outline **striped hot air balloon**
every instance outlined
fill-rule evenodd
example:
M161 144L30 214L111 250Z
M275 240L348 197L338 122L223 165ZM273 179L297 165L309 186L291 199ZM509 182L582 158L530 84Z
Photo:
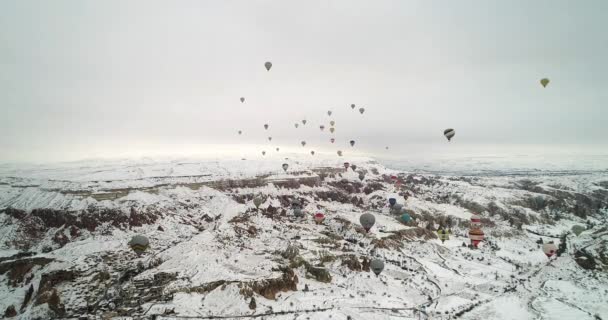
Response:
M321 224L325 219L325 215L321 213L317 213L314 215L314 219L317 224Z
M477 248L480 242L484 240L484 233L481 229L477 228L475 228L469 230L469 237L471 241L471 244L476 248Z
M550 242L550 243L543 244L542 249L546 256L549 258L556 254L558 248L557 247L554 243Z
M480 228L481 226L481 218L480 216L476 214L472 214L471 217L471 227L474 228Z
M135 235L128 243L132 250L136 252L136 254L140 255L147 250L149 246L149 242L148 238L142 235Z

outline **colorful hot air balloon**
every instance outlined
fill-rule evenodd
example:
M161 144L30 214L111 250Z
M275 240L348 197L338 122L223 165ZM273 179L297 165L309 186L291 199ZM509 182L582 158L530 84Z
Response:
M333 127L332 127L329 129L331 133L334 133L335 132L335 128Z
M283 163L285 164L282 164L282 167L284 171L288 171L287 170L289 166L287 163Z
M375 223L375 217L373 214L369 213L365 213L360 216L360 223L361 225L365 230L367 233L372 228Z
M334 137L333 139L332 137L330 140L331 143L334 143L335 141Z
M253 200L253 202L256 208L259 209L260 205L264 202L262 197L260 196L256 196Z
M354 140L350 140L350 142L349 142L352 148L355 144L355 141Z
M471 223L471 227L476 228L480 228L481 226L481 218L480 216L476 214L472 214L471 217L470 221Z
M321 224L325 219L325 215L321 213L317 213L314 215L314 219L317 224Z
M363 108L359 108L360 115L361 113L362 115L365 111L365 109Z
M335 121L331 120L333 121L330 121L330 125L333 126L335 125Z
M445 228L441 228L437 230L437 233L439 238L444 244L445 240L449 240L449 232L444 229Z
M557 247L553 242L551 242L543 244L542 249L546 256L549 258L556 254L558 248Z
M245 99L246 98L242 97L240 99L241 103L244 103Z
M454 137L455 133L455 130L451 128L447 128L449 129L444 130L444 136L449 140L447 141L451 141L451 138Z
M304 147L306 144L306 142L305 141L301 141L301 145Z
M344 164L343 164L345 169L347 170L348 169L350 164L348 163L350 162L344 162Z
M469 237L471 241L471 244L476 248L477 248L480 242L484 240L484 234L482 230L477 228L475 229L470 229L469 232Z
M391 175L391 178L390 176L392 182L395 183L397 180L398 179L397 176L393 175Z
M404 223L409 223L407 222L411 221L411 216L409 214L405 213L401 215L400 220Z
M325 127L324 125L320 125L320 130L323 131Z
M268 124L264 124L264 128L267 130L269 126Z
M375 259L371 261L370 266L371 269L377 276L383 271L384 267L384 263L382 260L378 259Z
M138 255L140 255L147 250L149 246L149 242L148 238L142 235L136 235L131 238L131 239L128 244L131 248Z
M270 70L272 67L272 63L268 61L267 63L266 61L264 65L267 71L271 71Z
M342 151L338 150L337 153L340 157L341 156L343 155Z
M328 116L331 116L332 112L330 109L329 111L327 111Z
M312 156L313 155L314 157L315 151L314 150L310 152Z
M545 87L549 84L550 80L548 78L544 78L540 80L541 85L544 87Z
M355 104L351 104L351 109L355 109Z

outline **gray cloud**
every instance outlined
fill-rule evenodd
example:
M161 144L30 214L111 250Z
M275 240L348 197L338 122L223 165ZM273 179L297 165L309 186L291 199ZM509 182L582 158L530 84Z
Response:
M362 150L373 154L387 144L404 151L409 144L436 146L444 142L441 133L445 127L457 128L456 144L513 144L604 145L606 118L608 57L608 4L604 1L517 1L482 3L475 1L348 1L13 1L0 3L0 149L0 160L57 160L178 149L214 145L267 144L262 124L269 123L274 145L297 147L301 139L309 140L311 147L333 150L317 127L330 121L325 112L332 109L337 126L337 138L342 144L354 137ZM307 117L313 130L294 130L293 123ZM367 109L363 117L348 108L352 102ZM546 76L553 80L547 89L542 89L537 80ZM275 63L271 72L266 72L262 64L269 59ZM243 95L248 100L243 105L237 100ZM239 128L246 134L237 137Z

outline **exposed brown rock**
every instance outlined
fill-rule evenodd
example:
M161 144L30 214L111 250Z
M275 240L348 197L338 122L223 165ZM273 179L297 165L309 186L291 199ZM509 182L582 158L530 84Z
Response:
M7 261L0 264L0 275L7 273L7 277L9 280L9 285L16 287L20 285L24 280L25 276L31 271L34 266L43 266L53 261L53 259L38 257L40 258L28 258L19 260Z
M4 317L7 318L15 317L17 315L17 311L16 311L14 306L13 305L9 305L6 309L4 313Z

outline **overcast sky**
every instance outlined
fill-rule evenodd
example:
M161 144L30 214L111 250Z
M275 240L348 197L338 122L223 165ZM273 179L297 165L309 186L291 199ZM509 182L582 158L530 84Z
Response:
M348 140L355 139L360 152L383 152L385 144L405 153L409 145L440 147L448 145L442 135L445 128L456 128L456 136L448 148L479 146L545 145L555 149L587 145L602 151L608 125L608 0L413 1L311 1L149 1L80 1L7 1L0 1L0 161L40 161L182 152L210 152L249 148L297 148L304 138L312 149L331 151L347 148ZM336 147L329 143L330 134L319 130L320 123L328 127L330 118L336 121ZM351 102L366 109L364 116L350 109ZM294 123L307 118L307 128L294 129ZM552 80L544 90L538 82L545 76ZM263 68L265 60L274 63L270 73ZM271 125L267 133L263 128L264 122Z

